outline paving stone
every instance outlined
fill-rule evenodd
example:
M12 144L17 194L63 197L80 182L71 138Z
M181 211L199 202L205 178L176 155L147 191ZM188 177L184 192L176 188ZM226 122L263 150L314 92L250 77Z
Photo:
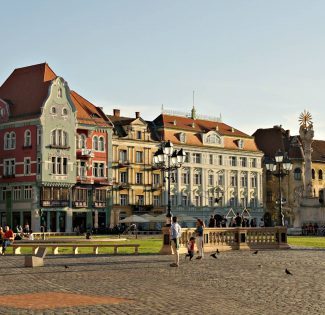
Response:
M249 315L298 314L324 314L323 303L325 299L325 251L317 250L294 250L282 251L259 251L258 256L246 251L237 251L223 252L217 260L207 256L202 260L187 261L182 256L180 267L176 268L168 267L173 257L155 255L123 256L91 255L69 256L51 256L45 259L45 266L38 268L24 268L24 256L0 256L0 296L24 294L46 293L50 295L57 292L62 300L72 294L78 294L77 298L82 299L82 295L128 299L130 303L82 305L77 300L74 306L62 308L26 309L6 306L0 302L0 314L46 314L50 315L67 314L117 314L121 315L160 314L245 314ZM293 276L285 275L285 267L292 272ZM70 266L66 271L65 265Z

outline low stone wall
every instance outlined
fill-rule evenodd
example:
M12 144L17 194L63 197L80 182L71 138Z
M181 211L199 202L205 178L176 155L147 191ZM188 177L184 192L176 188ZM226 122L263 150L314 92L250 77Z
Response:
M287 242L287 227L277 227L263 228L259 227L255 228L245 228L239 227L237 228L204 228L204 252L215 252L218 247L218 251L235 250L280 249L288 249L290 248ZM180 253L187 253L187 243L191 236L195 236L195 228L182 228L182 236L180 240ZM169 244L169 228L164 227L163 230L164 237L163 238L163 246L160 252L162 254L171 254L171 250Z

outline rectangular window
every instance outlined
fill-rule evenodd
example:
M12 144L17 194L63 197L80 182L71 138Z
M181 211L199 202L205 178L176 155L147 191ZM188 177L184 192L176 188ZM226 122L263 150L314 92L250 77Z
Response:
M213 154L209 154L209 164L213 165Z
M160 196L153 196L153 204L155 207L159 207L160 205Z
M142 184L143 182L143 173L136 173L136 184Z
M127 172L121 172L120 175L120 183L127 183Z
M240 166L245 167L247 167L247 158L245 157L240 157Z
M236 166L237 165L236 161L236 157L234 156L230 156L229 159L229 165L232 166Z
M28 156L27 158L24 158L24 175L30 175L31 173L31 160Z
M104 177L105 175L105 165L104 163L100 163L96 162L94 163L93 164L93 176L96 177Z
M87 189L83 189L77 188L75 190L75 201L82 201L86 202L87 200Z
M223 175L219 174L218 177L218 185L220 186L224 185Z
M67 175L67 171L68 167L67 169L68 164L67 166L68 160L67 158L63 158L63 174Z
M143 163L143 152L141 151L136 151L136 163Z
M41 159L39 156L37 159L37 173L38 175L41 174Z
M128 195L126 194L120 194L120 205L123 206L127 206L128 204Z
M188 206L189 204L189 199L187 195L182 195L182 206Z
M120 150L119 153L119 161L122 162L126 162L127 160L127 150Z
M194 184L197 185L201 185L202 183L202 178L201 173L195 173L194 176Z
M189 173L187 172L183 172L182 175L182 184L187 184L185 185L189 184Z
M208 200L209 207L213 207L214 205L214 199L216 198L212 197L209 197Z
M21 187L19 186L15 186L13 190L13 200L20 200L21 198Z
M142 195L137 195L137 201L138 205L144 205L144 196Z
M4 176L10 176L15 175L15 159L7 159L9 160L4 160L4 170L3 172Z
M160 184L160 174L153 174L153 184L157 185Z
M241 179L241 186L243 187L247 187L247 177L246 176L242 176Z
M197 195L194 197L195 206L202 206L202 197Z
M223 157L224 156L220 155L218 157L218 165L223 165Z
M28 185L30 186L24 186L24 198L25 200L29 200L32 199L32 186Z
M251 164L250 167L255 168L256 168L256 158L251 158L250 163Z
M62 174L62 168L61 161L61 157L57 157L56 160L57 160L56 167L57 173L55 174Z
M214 178L213 174L209 174L208 177L208 185L210 186L214 186Z
M200 164L201 162L201 154L197 153L193 153L192 159L193 163L195 163Z
M252 188L256 188L257 186L257 177L251 177L251 186Z
M106 200L106 190L104 189L95 189L95 201L98 202L105 202Z
M237 186L237 176L235 175L231 175L230 180L230 186L235 187Z
M189 163L190 161L190 153L189 152L185 152L185 163Z
M141 131L137 131L137 139L141 140L142 138L142 132Z
M173 170L172 172L171 170L171 183L177 183L177 176L178 178L177 174L177 170Z

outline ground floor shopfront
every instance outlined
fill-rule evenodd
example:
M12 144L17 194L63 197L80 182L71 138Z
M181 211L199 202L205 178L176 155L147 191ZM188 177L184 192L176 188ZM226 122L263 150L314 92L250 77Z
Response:
M35 232L43 231L52 232L73 232L75 231L84 232L88 229L97 229L109 226L110 210L109 208L94 209L78 209L64 208L60 209L54 208L40 208L42 209L29 210L31 211L25 210L3 211L6 209L0 209L0 226L10 225L14 229L20 224L23 228L27 225Z

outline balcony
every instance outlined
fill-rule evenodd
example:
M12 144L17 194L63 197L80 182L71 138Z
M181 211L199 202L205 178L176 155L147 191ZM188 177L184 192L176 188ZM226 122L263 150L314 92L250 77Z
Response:
M70 148L71 147L67 145L51 144L47 147L53 149L58 149L69 150Z
M119 186L120 191L121 190L128 189L130 188L130 184L126 183L120 183Z
M65 207L69 206L69 200L41 200L41 206L46 207Z
M149 213L153 208L153 206L151 205L131 205L132 213L135 214L140 214Z
M102 201L96 201L93 203L93 207L96 208L102 208L106 207L106 202Z
M119 160L118 162L118 166L119 168L128 167L130 166L130 161L124 160Z
M87 201L75 201L74 200L73 205L75 208L82 207L87 207Z
M157 191L162 189L162 184L152 184L152 186L151 190L153 191Z
M78 176L77 179L77 181L83 184L93 184L94 182L94 181L91 177L83 176Z

